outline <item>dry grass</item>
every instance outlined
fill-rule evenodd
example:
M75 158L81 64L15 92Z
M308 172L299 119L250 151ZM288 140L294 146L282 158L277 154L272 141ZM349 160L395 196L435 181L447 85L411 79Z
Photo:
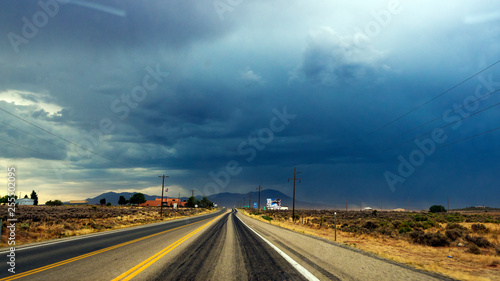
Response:
M357 233L345 232L337 229L337 243L343 243L362 250L374 253L385 258L410 265L416 268L439 273L461 280L500 280L500 256L496 255L495 248L488 249L482 248L480 255L468 253L466 247L433 247L415 244L403 236L390 237L374 233ZM289 218L275 217L270 221L263 219L261 215L252 214L242 209L242 213L250 217L301 233L318 236L333 241L334 237L334 229L323 223L321 229L318 223L310 223L317 217L304 215L298 221L294 222ZM493 223L483 223L488 229L488 233L481 233L481 235L494 244L499 246L500 230L500 225ZM469 229L473 223L459 223ZM445 228L447 223L440 223L441 227ZM438 229L430 229L429 232L436 232ZM471 233L471 236L478 236L479 234Z
M180 209L176 210L168 209L164 209L163 217L160 217L158 208L152 207L112 207L80 206L61 206L57 207L39 206L18 206L16 212L16 217L18 220L16 223L16 246L28 243L38 242L65 237L81 235L115 229L125 228L140 225L169 220L177 219L210 212L209 210L203 209ZM6 209L0 207L1 217L3 217L3 230L0 243L0 247L7 247L7 232Z

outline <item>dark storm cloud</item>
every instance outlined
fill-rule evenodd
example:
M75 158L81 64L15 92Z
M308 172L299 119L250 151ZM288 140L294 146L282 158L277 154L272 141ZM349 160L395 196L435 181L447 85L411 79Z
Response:
M384 55L369 45L360 45L355 43L354 36L350 37L339 36L332 28L321 28L310 33L308 40L308 44L303 54L302 62L295 75L304 75L306 79L310 81L314 84L318 84L326 86L332 86L340 84L349 85L366 79L371 80L382 75L381 70L388 70L388 66L378 64Z
M441 9L423 9L418 4L404 3L401 14L393 17L368 44L360 45L354 41L357 32L375 21L372 13L388 6L382 1L362 10L350 4L325 3L321 5L304 1L245 1L220 18L211 1L78 1L59 6L59 11L25 43L21 43L16 55L8 36L10 32L23 35L23 16L30 21L41 8L37 1L11 1L0 8L0 94L12 89L20 93L17 99L2 102L1 106L55 133L75 142L90 141L89 148L97 154L78 153L78 148L14 120L14 125L50 139L55 145L7 128L0 135L61 160L60 172L42 171L44 179L57 178L59 188L69 182L82 182L77 189L98 191L123 187L139 189L158 185L157 174L172 172L171 183L187 190L194 188L202 191L206 184L214 181L213 174L224 170L228 161L236 161L243 171L218 191L247 192L258 183L290 193L289 177L295 165L302 171L303 185L298 192L305 200L341 204L345 196L378 202L381 196L400 208L408 196L414 196L424 206L447 193L457 192L478 200L495 191L498 147L497 136L493 134L435 151L391 192L383 176L385 171L397 172L399 155L407 159L418 146L413 142L387 150L394 145L446 124L445 119L400 138L400 133L441 115L473 93L479 82L474 80L374 134L371 133L485 66L497 56L498 30L489 22L463 27L463 18L469 14L468 4L444 16ZM460 128L445 130L450 142L496 127L499 111L491 110L464 122ZM271 141L251 146L270 126L275 110L282 111L285 105L289 114L297 115L282 131L275 132ZM2 156L10 160L30 157L34 160L48 158L22 149L3 147ZM144 81L154 85L141 99L132 98L134 89L145 86ZM499 74L493 69L483 76L500 82ZM481 103L479 110L499 101L492 98ZM149 69L167 73L156 80ZM483 197L471 191L476 184ZM102 120L112 123L110 127L102 126ZM427 2L422 7L434 7L435 3ZM423 14L430 15L428 21L421 20ZM49 106L63 109L56 113Z
M111 48L149 45L158 48L177 48L185 45L193 41L208 39L218 36L231 26L223 26L213 9L213 4L209 1L161 1L154 1L13 1L7 5L3 5L0 16L0 23L2 27L2 36L5 40L10 32L27 39L31 42L18 45L19 51L32 44L52 48L59 47L62 42L68 47L85 46L97 49L102 48ZM96 5L80 5L83 3L92 3L100 6L119 11L122 15L118 16L105 10L92 7ZM35 26L32 31L24 26L34 26L34 22L41 22L40 27ZM47 20L36 16L38 12L45 12Z

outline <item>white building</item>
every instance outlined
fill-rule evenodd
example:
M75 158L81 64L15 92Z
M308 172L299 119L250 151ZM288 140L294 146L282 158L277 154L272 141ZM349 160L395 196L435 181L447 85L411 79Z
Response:
M18 199L14 202L18 205L34 205L34 199L24 198L20 199Z

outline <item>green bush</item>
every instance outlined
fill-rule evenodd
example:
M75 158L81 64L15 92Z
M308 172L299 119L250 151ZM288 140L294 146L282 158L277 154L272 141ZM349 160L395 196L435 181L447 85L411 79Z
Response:
M30 228L30 223L28 222L24 223L21 223L20 225L20 229L27 230L31 229Z
M381 227L389 226L389 221L385 220L381 220L379 223Z
M367 221L367 223L366 221L362 227L369 230L373 230L377 228L378 228L379 225L375 222L371 221Z
M466 231L469 229L457 223L450 223L448 224L447 224L446 228L447 230L452 229L457 229Z
M341 227L341 230L345 232L356 233L360 231L361 230L358 226L354 225L343 224Z
M413 229L408 226L402 226L400 227L399 227L398 231L400 234L407 233L413 231L411 230Z
M63 205L62 201L55 199L57 200L52 201L52 200L47 201L45 204L45 205L50 206L59 206Z
M437 227L438 225L435 221L431 220L426 220L428 221L424 221L422 224L423 229L428 229L433 227Z
M488 228L483 224L479 224L480 223L476 224L472 224L471 227L472 231L478 233L486 233L488 232Z
M410 233L410 239L411 237L413 243L437 247L449 246L450 242L448 238L444 235L438 232L439 233L426 233L420 230L415 230Z
M489 248L493 246L485 237L480 236L472 237L466 234L465 239L468 241L482 248Z
M437 213L446 212L446 208L445 210L444 206L440 205L434 205L430 207L429 210L432 213Z
M481 252L480 248L476 245L475 244L471 244L469 247L469 248L467 252L477 255L482 253Z
M262 217L262 218L269 221L273 220L273 218L269 216L265 215L263 216Z
M456 241L458 239L463 237L464 235L462 231L462 230L454 228L455 229L447 229L445 232L446 237L447 237L452 241Z
M416 219L414 220L418 222L427 221L428 219L428 217L424 215L418 214L416 215L415 215L414 219Z
M377 233L378 232L383 235L393 237L394 231L392 228L388 227L381 227L377 229Z
M455 222L455 223L459 222L463 222L465 220L464 218L461 214L457 213L453 213L453 214L446 215L446 217L445 217L448 222Z

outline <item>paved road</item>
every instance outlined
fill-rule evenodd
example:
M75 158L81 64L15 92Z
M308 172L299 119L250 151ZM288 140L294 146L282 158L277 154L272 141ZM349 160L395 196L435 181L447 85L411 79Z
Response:
M233 210L229 210L206 216L193 218L182 221L173 221L152 226L76 240L70 239L66 242L16 251L16 275L9 274L3 261L2 265L1 280L199 280L444 280L444 277L430 274L419 271L319 239L297 233L245 217Z
M235 210L227 214L188 247L183 255L170 264L166 264L153 279L158 281L163 280L306 280L293 266L268 245L264 243L235 216Z
M66 276L81 280L88 280L94 275L97 279L92 280L109 280L119 275L122 272L116 271L115 275L106 273L112 272L105 266L111 262L101 258L106 257L125 263L136 264L134 256L139 257L156 249L155 245L163 245L179 237L185 232L194 229L225 212L223 210L215 213L142 226L75 237L26 246L16 248L15 275L9 272L7 253L4 248L0 253L0 281L4 278L15 278L26 275L26 280L73 280L62 277ZM82 272L83 267L89 271L82 274L72 274L72 272ZM139 253L130 255L130 251ZM31 271L41 271L30 274ZM51 269L42 270L47 267Z

